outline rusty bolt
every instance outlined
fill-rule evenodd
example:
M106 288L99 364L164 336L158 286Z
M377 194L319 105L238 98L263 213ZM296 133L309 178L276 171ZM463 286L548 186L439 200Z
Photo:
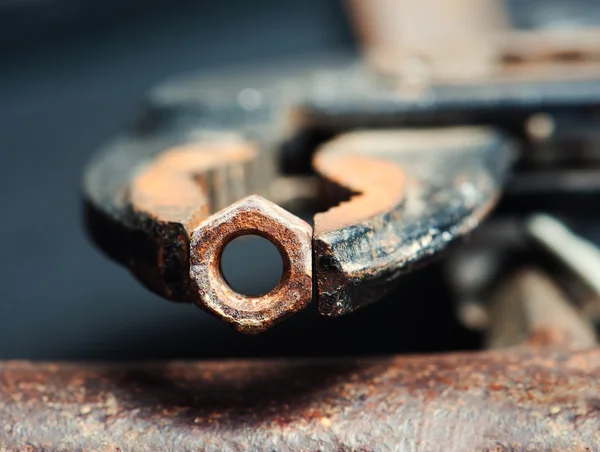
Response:
M190 275L195 285L199 295L197 304L203 309L231 324L239 331L245 333L259 333L269 328L275 323L304 308L312 299L312 253L311 249L312 229L307 223L278 206L257 195L251 195L213 215L203 222L192 232L190 247ZM281 256L283 264L283 271L281 279L275 288L266 294L259 296L246 296L231 289L222 276L220 265L222 253L227 244L236 238L244 235L255 235L263 237L275 245Z

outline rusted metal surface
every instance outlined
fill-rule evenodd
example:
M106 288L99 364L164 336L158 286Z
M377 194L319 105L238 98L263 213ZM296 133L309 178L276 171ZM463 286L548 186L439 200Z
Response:
M92 450L130 451L173 450L394 450L398 451L595 450L600 447L600 381L600 351L569 353L556 352L532 353L523 348L500 352L421 357L400 357L337 361L244 361L134 365L4 363L0 365L0 400L2 416L0 443L7 450Z
M312 255L311 251L312 229L307 223L276 205L258 196L249 196L208 218L193 231L191 238L191 246L190 273L199 297L198 305L244 333L258 333L267 329L277 322L297 312L307 306L312 299ZM253 297L240 294L231 289L224 279L220 267L220 259L225 246L234 239L243 235L258 235L264 237L276 246L282 258L283 268L282 277L276 287L266 294Z

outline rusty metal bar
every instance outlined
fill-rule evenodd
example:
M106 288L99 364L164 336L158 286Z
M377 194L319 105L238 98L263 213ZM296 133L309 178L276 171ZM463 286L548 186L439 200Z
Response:
M441 2L434 0L373 0L366 2L359 0L347 0L349 12L368 61L380 72L403 77L415 82L428 82L432 79L447 78L462 79L487 75L496 63L495 35L508 28L507 19L501 2L497 0L453 0Z
M357 360L323 361L228 361L124 365L9 362L0 364L0 401L1 413L0 443L5 450L109 450L113 451L188 450L348 450L456 451L473 450L596 450L600 445L600 380L600 350L569 354L547 351L538 355L524 347L501 352L423 357L397 357Z
M503 348L524 343L534 346L543 346L574 350L590 349L597 345L596 336L592 323L569 300L558 285L546 274L536 268L522 268L504 280L492 294L489 308L491 322L487 336L487 348Z

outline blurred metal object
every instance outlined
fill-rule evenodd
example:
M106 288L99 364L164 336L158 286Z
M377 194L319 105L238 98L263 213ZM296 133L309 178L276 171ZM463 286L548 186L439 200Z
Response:
M482 332L485 338L483 345L487 348L503 348L520 345L551 347L575 350L593 348L597 343L594 324L597 320L598 295L587 281L595 281L593 255L588 254L596 247L574 235L559 221L548 215L536 214L521 220L514 218L510 220L496 218L492 224L480 231L474 241L450 258L447 264L450 281L456 294L456 310L462 324L469 329ZM543 244L549 253L542 249L532 239Z
M482 294L498 276L499 270L499 257L493 251L486 249L465 249L450 258L447 267L447 276L457 299L456 307L457 315L461 323L471 330L484 331L489 327L490 315L482 299Z
M600 250L592 243L583 239L571 231L560 221L548 215L538 214L529 218L527 222L527 230L532 237L548 249L572 271L594 290L596 294L600 295Z
M486 348L504 348L526 343L531 346L552 347L568 350L583 350L593 348L597 343L592 323L574 307L551 279L540 271L533 269L519 269L511 277L506 279L491 296L489 317L491 321L487 333Z
M433 83L480 82L499 80L575 78L597 73L600 68L600 23L590 27L585 17L580 18L581 26L564 28L516 29L512 26L510 5L502 0L452 0L441 3L434 0L375 0L368 2L357 0L348 0L352 18L367 58L378 71L390 76L399 77L404 87L429 85Z
M455 0L440 2L433 0L374 0L367 2L360 0L349 0L350 11L367 58L376 68L385 74L399 76L411 84L426 84L441 78L466 79L488 75L490 68L496 61L495 39L497 34L508 27L501 2L497 0Z

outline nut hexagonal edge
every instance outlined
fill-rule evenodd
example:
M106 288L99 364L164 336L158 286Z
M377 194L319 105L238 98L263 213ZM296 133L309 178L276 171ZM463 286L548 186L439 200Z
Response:
M262 332L278 322L303 309L311 302L313 294L312 255L312 229L309 224L273 203L257 195L251 195L239 201L209 217L192 232L190 244L190 276L195 285L199 295L198 306L233 326L240 332L252 334ZM223 250L232 240L243 235L258 235L268 240L276 246L280 253L283 265L282 277L276 287L266 294L254 297L243 295L230 288L221 274L220 261Z

